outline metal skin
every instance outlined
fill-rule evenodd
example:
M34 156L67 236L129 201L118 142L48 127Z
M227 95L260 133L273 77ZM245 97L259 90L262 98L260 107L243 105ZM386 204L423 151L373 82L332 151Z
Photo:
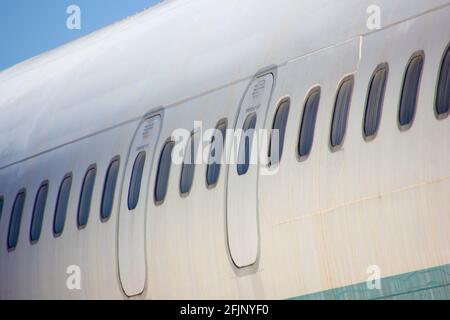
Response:
M140 14L0 72L0 195L4 200L0 223L0 299L174 299L286 299L366 282L368 266L377 265L383 278L450 265L450 119L434 115L435 96L441 60L450 40L450 0L380 0L381 30L367 29L369 0L226 0L169 0ZM235 124L243 98L254 76L267 67L277 71L266 113L256 126L270 130L279 103L287 98L291 102L282 156L276 175L260 175L243 183L233 180L233 199L246 199L236 195L250 192L257 201L257 218L252 220L251 235L257 246L247 258L227 226L227 219L240 205L227 203L228 172L236 167L223 165L217 184L212 188L206 187L206 164L197 164L189 196L179 196L181 165L171 165L167 195L162 203L155 203L153 197L158 161L163 146L177 128L193 129L194 121L203 120L203 128L215 128L219 120L227 119L230 128ZM129 169L138 150L133 143L140 124L153 115L161 118L155 145L148 146L138 217L126 216ZM399 130L398 111L405 69L413 53L423 50L424 64L413 126ZM372 73L381 62L390 65L379 130L374 138L365 141L362 132L367 90ZM354 76L354 86L343 145L329 148L331 122L338 84L348 76ZM319 86L321 95L312 150L307 159L298 159L297 148L303 106L310 90ZM121 161L111 217L103 222L99 213L105 176L111 160L119 156ZM86 170L95 163L97 171L88 224L81 230L77 228L77 212L80 192ZM64 231L58 238L53 235L53 220L58 190L64 175L71 174L73 178ZM35 196L43 181L50 182L41 235L38 241L30 244L29 235ZM16 194L26 187L26 197L17 247L8 251L7 242L11 211ZM78 291L67 288L69 266L79 266L81 286ZM232 243L240 256L236 265L228 244ZM245 233L233 219L233 229Z

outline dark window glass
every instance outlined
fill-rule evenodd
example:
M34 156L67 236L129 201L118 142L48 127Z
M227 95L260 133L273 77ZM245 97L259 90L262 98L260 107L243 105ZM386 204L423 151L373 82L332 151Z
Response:
M78 226L83 227L87 225L88 220L90 211L91 203L94 187L96 175L96 167L94 166L87 170L87 172L84 179L81 191L78 209Z
M335 103L333 117L330 143L333 148L341 145L343 141L345 135L347 123L348 115L349 108L351 100L353 88L353 84L354 80L352 76L345 79L344 80L339 87Z
M252 146L253 138L256 125L257 117L257 113L253 113L248 115L243 125L241 139L239 147L238 163L237 168L238 175L242 175L246 174L249 168Z
M70 193L72 182L72 176L70 175L64 178L60 186L56 205L54 221L54 225L53 227L55 236L60 236L62 233L64 228Z
M48 182L44 182L40 187L37 193L34 205L31 227L30 232L30 239L31 243L35 243L39 240L41 232L42 226L45 210L48 192Z
M191 136L187 145L181 171L180 186L180 190L181 194L185 194L190 192L192 185L194 176L195 168L195 163L196 143L195 134L191 135Z
M156 203L160 203L164 201L167 192L169 176L170 176L170 171L172 160L171 158L174 145L174 141L170 141L165 144L160 156L157 174L154 194L154 198Z
M113 205L116 186L120 165L119 159L114 159L111 163L108 168L104 184L102 199L101 208L101 220L105 220L109 218L111 214Z
M17 246L20 230L22 214L23 212L26 194L25 191L20 191L16 197L11 214L8 236L8 250L12 250Z
M290 100L284 100L279 106L275 115L273 124L269 148L269 153L270 165L274 165L278 164L281 159L283 150L285 135L286 127L289 113L290 105Z
M315 127L320 99L320 89L316 88L310 93L306 101L303 113L300 131L299 143L298 148L298 153L300 157L305 157L309 155L311 151L313 143Z
M226 120L217 126L214 134L211 141L211 147L207 169L207 185L212 186L216 184L218 180L220 174L222 154L225 146L225 142L227 125Z
M388 73L388 64L380 64L376 69L371 79L368 90L366 104L364 123L364 133L365 137L369 137L373 136L377 133L380 123L383 105Z
M449 113L450 105L450 46L449 46L444 56L442 63L439 77L439 81L437 89L436 104L436 111L438 115L444 115Z
M4 198L2 197L0 197L0 220L1 222L2 212L3 212Z
M399 122L400 126L411 126L415 115L418 94L423 65L424 60L422 55L415 55L410 61L407 67L404 80L399 111Z
M146 153L142 150L137 156L134 163L131 177L130 181L128 197L128 210L134 210L137 206L139 200L141 184L144 166L145 165Z

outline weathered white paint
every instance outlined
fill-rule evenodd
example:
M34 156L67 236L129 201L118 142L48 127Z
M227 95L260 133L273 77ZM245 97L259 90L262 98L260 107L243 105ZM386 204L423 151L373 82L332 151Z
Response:
M164 105L164 117L155 149L158 156L166 139L178 128L192 129L195 120L203 120L204 128L214 128L220 118L235 119L244 93L255 73L262 68L277 64L277 78L264 127L270 129L279 98L289 96L291 105L283 155L277 176L258 176L259 252L258 267L243 272L234 266L229 250L226 233L226 171L223 167L217 186L209 191L205 185L206 164L196 166L193 187L188 197L179 196L180 165L172 166L166 200L158 207L152 200L157 162L146 169L149 174L144 224L146 261L145 288L141 298L284 298L365 281L367 266L379 265L382 277L450 263L450 160L450 119L436 120L433 111L435 91L440 61L450 39L449 0L378 0L382 16L382 31L366 31L366 9L374 1L218 0L169 1L129 19L0 73L0 194L6 198L0 224L0 298L126 298L119 276L119 199L127 190L119 187L110 221L101 223L99 216L103 182L110 160L117 155L126 160L135 131L145 114ZM409 131L400 132L396 123L403 75L409 57L418 50L425 51L425 61L415 123ZM366 143L362 137L362 123L367 87L374 68L381 62L389 63L389 76L380 129L375 140ZM355 85L344 146L339 152L331 152L328 146L332 110L337 86L342 77L354 72ZM307 160L299 161L295 153L304 101L309 89L320 84L322 93L312 153ZM93 163L97 163L97 176L88 226L81 231L76 226L78 195L86 169ZM72 194L63 235L55 240L52 233L53 216L59 184L67 172L73 172ZM42 181L50 180L48 198L41 238L36 245L29 244L29 233L34 197ZM7 252L6 243L11 208L16 192L24 187L28 189L18 245L15 251ZM68 290L66 286L67 266L78 265L81 271L81 290ZM125 177L123 160L118 177Z

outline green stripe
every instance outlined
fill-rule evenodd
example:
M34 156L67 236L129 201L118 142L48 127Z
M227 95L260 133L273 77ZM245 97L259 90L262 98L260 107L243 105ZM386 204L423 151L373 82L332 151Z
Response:
M366 282L310 294L291 298L291 300L361 300L384 299L399 299L403 300L418 299L450 300L450 264L417 271L389 277L381 279L381 289L368 289Z

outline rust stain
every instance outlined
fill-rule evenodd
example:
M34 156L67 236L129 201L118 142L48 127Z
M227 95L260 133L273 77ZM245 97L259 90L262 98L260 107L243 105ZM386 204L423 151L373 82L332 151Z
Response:
M303 216L277 222L275 225L278 226L295 222L299 221L303 219L310 218L318 215L322 215L331 213L339 209L351 206L357 204L376 199L380 199L396 194L424 187L425 186L436 184L448 180L450 180L450 176L440 178L421 182L391 191L386 192L360 198L355 200L340 204L336 206L316 211L312 213Z

